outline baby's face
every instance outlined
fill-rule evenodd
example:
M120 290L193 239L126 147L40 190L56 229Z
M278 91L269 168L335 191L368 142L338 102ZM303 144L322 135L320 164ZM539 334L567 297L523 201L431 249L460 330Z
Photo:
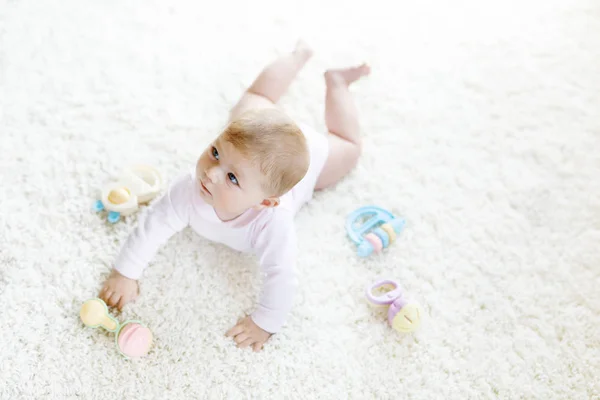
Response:
M207 147L198 160L196 170L197 177L200 182L200 193L203 199L214 208L216 213L220 219L226 221L237 217L251 207L259 206L267 196L263 190L261 184L263 176L259 169L253 165L230 143L219 137Z

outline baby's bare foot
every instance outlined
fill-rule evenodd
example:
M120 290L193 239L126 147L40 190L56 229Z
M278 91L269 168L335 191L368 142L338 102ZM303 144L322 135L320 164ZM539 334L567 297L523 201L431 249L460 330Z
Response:
M360 78L366 76L370 74L370 67L366 63L359 66L343 69L333 69L325 71L325 77L327 84L333 83L338 84L343 82L347 85L349 85Z
M296 46L294 52L297 55L305 61L309 59L313 55L313 51L310 47L304 40L300 39L296 44Z

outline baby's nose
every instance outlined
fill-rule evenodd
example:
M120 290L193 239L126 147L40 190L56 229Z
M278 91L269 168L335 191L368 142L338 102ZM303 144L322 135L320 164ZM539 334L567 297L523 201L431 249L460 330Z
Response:
M212 167L205 171L206 175L210 179L212 183L219 183L221 180L221 174L218 169L217 167Z

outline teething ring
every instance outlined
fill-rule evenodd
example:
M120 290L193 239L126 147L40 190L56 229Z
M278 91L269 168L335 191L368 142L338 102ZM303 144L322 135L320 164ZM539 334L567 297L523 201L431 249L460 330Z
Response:
M366 289L366 296L368 300L372 303L376 305L389 305L393 303L395 299L402 296L402 291L397 282L393 280L382 280L369 285ZM373 290L383 286L392 286L393 289L379 296L373 296Z

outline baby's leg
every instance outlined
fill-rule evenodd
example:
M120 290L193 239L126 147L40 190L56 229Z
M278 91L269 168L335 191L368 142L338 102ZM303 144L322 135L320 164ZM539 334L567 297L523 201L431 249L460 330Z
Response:
M296 46L293 52L279 58L267 66L262 71L231 111L229 120L233 120L245 111L254 108L269 108L274 107L281 97L287 90L293 80L308 60L312 55L312 50L303 41L299 41Z
M325 77L327 88L325 105L326 123L329 133L329 155L316 184L316 189L324 189L336 183L351 171L357 163L361 150L361 141L357 110L348 87L353 82L370 73L370 69L366 64L357 67L339 70L330 70L325 73Z

